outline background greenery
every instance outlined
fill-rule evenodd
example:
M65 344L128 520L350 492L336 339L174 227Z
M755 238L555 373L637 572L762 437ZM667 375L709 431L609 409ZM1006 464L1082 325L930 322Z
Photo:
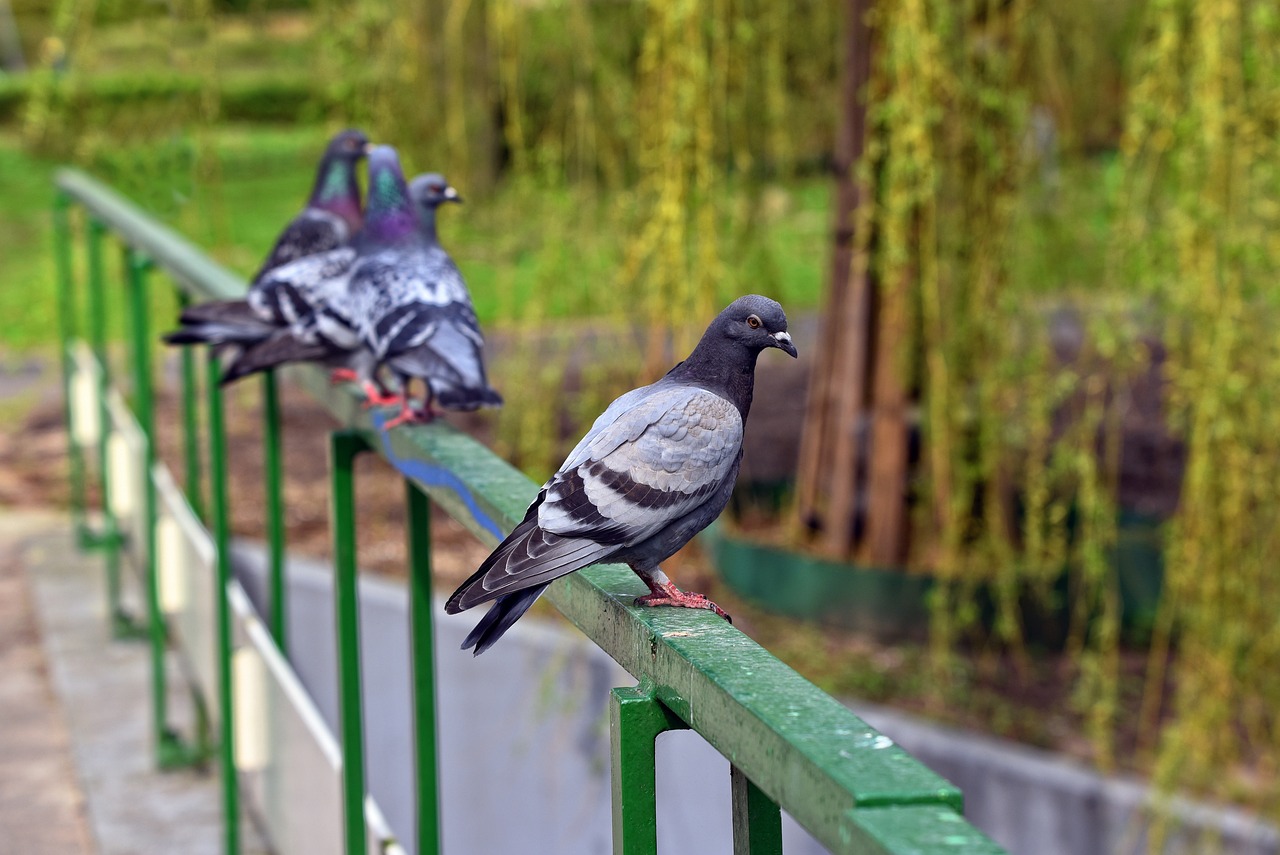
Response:
M1280 395L1280 298L1280 10L1267 0L888 0L872 4L874 56L860 254L908 319L900 366L921 415L910 569L941 576L923 682L939 706L965 702L973 668L1034 670L1038 650L1024 604L1066 599L1068 682L1098 765L1150 768L1166 786L1224 794L1279 816L1280 589L1274 569L1280 425L1270 404ZM545 474L604 400L671 364L718 306L745 290L774 294L795 315L821 306L831 218L828 166L839 109L840 42L846 4L832 0L643 0L484 0L130 3L123 0L15 0L31 74L0 78L0 248L5 346L19 350L51 341L54 327L45 210L53 164L73 161L103 177L238 270L250 272L276 229L299 205L326 135L353 124L400 148L411 171L443 170L469 201L441 224L487 327L546 334L553 356L523 361L499 425L502 450L535 475ZM1142 376L1155 376L1156 419L1185 450L1186 475L1163 516L1166 591L1150 643L1125 649L1113 562L1121 500L1122 434ZM617 330L617 345L587 371L577 410L552 412L572 350L565 319ZM1064 359L1049 320L1065 312L1079 319L1080 340ZM1142 722L1136 743L1116 737L1135 716ZM991 605L975 599L980 584L995 592ZM1123 663L1146 657L1137 677Z

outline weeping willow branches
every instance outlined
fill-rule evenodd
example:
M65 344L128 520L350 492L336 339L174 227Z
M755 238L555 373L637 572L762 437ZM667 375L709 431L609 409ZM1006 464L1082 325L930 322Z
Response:
M1152 651L1145 708L1150 726L1161 704L1171 640L1177 646L1175 720L1159 745L1158 776L1167 787L1252 790L1255 802L1274 816L1280 813L1280 792L1274 780L1280 763L1280 737L1273 711L1280 700L1280 591L1274 570L1280 545L1280 336L1280 296L1274 281L1280 266L1280 10L1270 3L1239 0L1159 0L1151 5L1147 43L1139 58L1124 146L1127 170L1122 225L1117 241L1116 272L1142 284L1161 308L1169 358L1170 418L1187 443L1188 461L1179 507L1167 545L1166 586L1160 630ZM1245 785L1261 775L1265 788Z

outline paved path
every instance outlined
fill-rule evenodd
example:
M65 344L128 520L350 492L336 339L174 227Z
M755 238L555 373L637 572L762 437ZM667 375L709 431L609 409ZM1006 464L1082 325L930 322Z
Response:
M155 771L151 741L150 676L147 644L112 639L107 625L102 561L78 552L66 517L0 510L0 723L0 852L27 855L51 853L78 855L152 855L169 852L185 855L221 855L222 821L219 782L214 770ZM261 852L263 847L249 836L243 852ZM175 717L181 718L181 697L174 696Z
M94 855L99 851L89 833L84 792L75 771L66 719L52 685L33 610L31 594L16 541L22 527L16 517L0 516L0 723L0 850L27 855ZM52 516L38 520L44 527L53 524ZM22 521L36 523L31 514L22 514Z

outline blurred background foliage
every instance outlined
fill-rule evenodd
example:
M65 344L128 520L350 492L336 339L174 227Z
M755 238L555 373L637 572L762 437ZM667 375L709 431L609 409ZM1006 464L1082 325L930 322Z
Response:
M1066 671L1097 764L1150 767L1164 785L1235 798L1279 817L1280 583L1273 567L1280 550L1280 335L1280 8L1271 0L884 0L870 4L873 48L857 257L900 317L897 369L913 404L908 571L937 574L926 685L937 706L962 703L974 669L1026 668L1040 641L1039 610L1065 607ZM506 355L508 404L499 417L499 449L536 477L547 474L593 415L619 390L664 371L730 297L750 290L776 295L795 317L820 307L830 249L830 154L839 120L844 0L519 0L171 0L11 0L31 72L0 76L1 247L19 284L0 294L0 309L27 313L13 345L51 338L52 322L29 296L48 279L23 216L45 200L52 162L79 162L180 227L236 269L250 271L275 228L298 206L325 135L352 124L400 147L411 171L443 170L469 201L441 226L490 328L522 330ZM1123 513L1140 513L1160 524L1164 593L1153 626L1125 640L1114 558ZM1137 701L1124 691L1124 650L1147 657ZM1117 742L1118 729L1139 715L1137 744ZM585 361L574 349L600 339Z

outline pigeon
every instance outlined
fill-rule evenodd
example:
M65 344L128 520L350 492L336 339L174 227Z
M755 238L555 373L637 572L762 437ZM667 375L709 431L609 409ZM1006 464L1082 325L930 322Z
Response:
M210 302L185 309L180 317L181 328L164 336L169 344L251 345L264 341L282 326L291 324L312 311L306 296L293 283L306 280L303 269L295 270L289 276L273 278L272 273L306 259L318 259L312 278L332 274L333 268L349 263L354 254L347 248L362 224L361 200L355 165L365 156L369 145L365 133L349 129L335 136L329 143L319 165L314 186L307 205L284 229L251 282L250 292L245 299Z
M361 200L355 165L366 156L369 146L368 136L358 130L345 130L334 137L327 146L318 169L316 180L306 208L294 218L281 234L254 279L256 281L268 272L297 259L318 254L350 244L362 225Z
M488 383L482 356L483 338L464 278L447 252L440 246L436 231L436 208L447 202L461 202L461 198L442 176L433 173L416 177L411 188L405 185L397 166L386 172L379 184L370 179L370 205L377 194L409 199L416 213L415 228L399 227L404 235L357 242L364 254L350 280L350 312L364 347L371 352L378 367L386 367L400 382L404 395L401 413L383 427L433 419L432 401L450 410L473 410L483 406L501 406L502 398ZM422 411L412 410L407 393L412 379L421 379L427 387ZM394 149L378 147L370 155L371 177L375 157L395 157Z
M672 606L707 609L727 619L726 612L703 595L679 590L658 566L721 514L729 499L739 470L745 421L751 406L757 357L765 348L779 348L793 357L797 355L781 305L765 296L751 295L738 298L714 319L691 354L657 382L631 391L614 400L542 488L515 529L447 601L445 612L454 614L489 601L496 601L461 646L478 655L497 642L554 579L596 563L625 563L640 576L652 593L634 601L639 606Z
M223 383L289 362L314 361L337 367L333 378L355 380L362 385L371 404L398 402L402 400L376 385L376 364L371 352L364 348L356 329L356 307L352 300L354 282L370 259L413 243L423 228L418 213L404 188L404 182L395 150L388 146L377 146L369 151L369 192L363 227L352 245L297 260L267 274L258 291L279 296L273 306L275 325L271 334L246 347L224 372Z

